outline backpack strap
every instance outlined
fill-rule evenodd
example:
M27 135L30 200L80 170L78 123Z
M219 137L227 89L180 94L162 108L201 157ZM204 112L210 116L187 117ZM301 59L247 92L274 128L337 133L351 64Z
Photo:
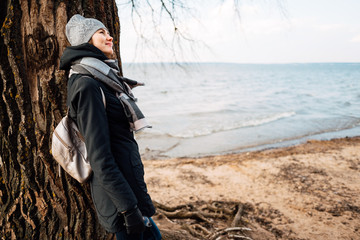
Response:
M105 95L101 87L99 87L102 95L102 99L104 104L105 109L106 107L106 100Z

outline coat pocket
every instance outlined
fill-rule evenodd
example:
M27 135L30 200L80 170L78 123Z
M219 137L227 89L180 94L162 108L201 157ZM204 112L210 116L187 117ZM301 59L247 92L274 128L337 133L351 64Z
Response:
M91 186L91 192L94 205L99 216L105 218L105 219L112 218L117 216L117 209L115 205L113 203L110 198L100 185L95 184L97 183L92 183Z

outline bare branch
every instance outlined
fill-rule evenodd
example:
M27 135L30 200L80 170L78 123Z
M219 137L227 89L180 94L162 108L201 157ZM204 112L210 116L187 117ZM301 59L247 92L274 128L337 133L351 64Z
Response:
M133 60L149 52L160 60L164 60L164 56L170 56L175 62L184 61L189 55L193 59L198 59L197 53L200 48L212 52L208 45L203 41L201 41L186 33L187 29L181 24L189 20L198 20L197 17L201 15L196 11L201 10L191 6L196 6L192 1L186 0L148 0L144 1L138 0L117 0L119 6L131 7L131 19L133 27L138 38L136 42L135 56ZM241 22L241 7L244 1L236 0L229 0L232 5L235 18ZM263 0L264 3L270 2L275 3L277 7L285 17L287 15L284 0ZM226 0L218 0L220 6L224 4ZM199 21L200 27L201 22Z

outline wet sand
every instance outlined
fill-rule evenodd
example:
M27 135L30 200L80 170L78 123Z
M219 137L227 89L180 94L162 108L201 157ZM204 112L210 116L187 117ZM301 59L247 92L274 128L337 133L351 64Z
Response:
M250 207L247 212L246 218L249 226L253 230L251 234L252 239L360 239L360 137L354 137L324 141L310 140L305 143L296 146L235 154L197 158L177 158L161 160L144 160L145 176L150 194L155 201L171 206L190 203L215 201L248 203ZM159 221L159 228L171 228L170 223Z

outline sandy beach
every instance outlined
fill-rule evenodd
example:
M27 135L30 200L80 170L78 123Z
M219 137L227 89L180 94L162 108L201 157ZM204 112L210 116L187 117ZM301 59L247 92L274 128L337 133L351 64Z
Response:
M205 203L243 203L244 209L242 214L243 222L251 231L245 235L252 239L360 239L360 137L353 137L324 141L310 140L303 144L290 147L243 153L199 158L182 158L159 160L148 160L144 161L146 180L150 194L156 202L170 206L185 204L198 206ZM155 216L160 228L166 230L183 229L181 221L165 219L159 216ZM222 227L226 226L228 220L223 220Z

